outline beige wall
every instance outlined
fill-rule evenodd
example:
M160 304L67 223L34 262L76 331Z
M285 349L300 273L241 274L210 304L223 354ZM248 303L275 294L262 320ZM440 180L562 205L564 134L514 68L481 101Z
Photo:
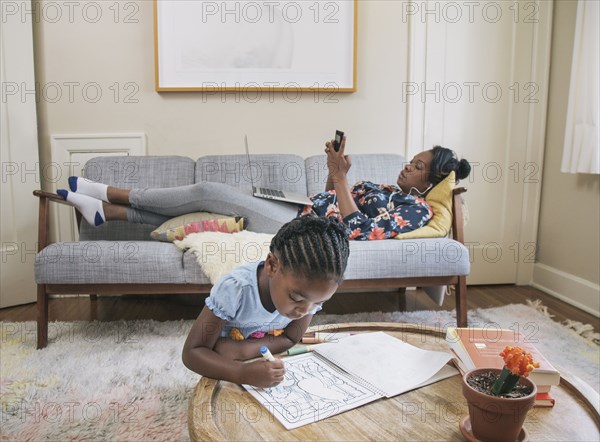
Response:
M600 283L600 230L599 226L600 212L600 176L587 174L568 174L560 172L565 128L566 116L577 3L572 1L555 1L551 62L549 99L540 218L539 226L537 262L596 284Z
M153 10L152 1L129 2L139 6L139 11L132 18L139 23L124 23L124 17L134 9L121 10L118 24L114 22L114 2L95 2L102 5L102 18L95 24L83 18L81 7L75 9L73 24L69 20L67 7L63 7L63 18L55 24L50 9L34 27L36 50L36 74L42 93L38 108L41 160L50 161L50 134L144 132L148 141L148 154L176 154L194 157L215 153L243 153L243 134L248 133L253 153L283 151L307 156L322 153L325 140L332 137L337 128L347 131L351 152L404 152L405 106L402 102L400 85L406 78L407 25L400 24L401 2L380 1L358 2L358 91L352 94L342 93L333 96L337 103L324 102L329 95L304 92L298 102L291 102L277 92L270 98L266 91L257 103L248 102L242 94L237 103L235 94L207 96L197 92L183 93L156 93L154 87ZM103 95L97 103L89 103L82 95L83 86L88 86L88 93L95 92L93 82L98 83ZM70 103L68 82L76 82L74 97ZM56 88L53 83L60 84L63 94L60 100L55 99ZM125 97L131 92L138 103L125 103ZM120 93L115 104L115 82Z

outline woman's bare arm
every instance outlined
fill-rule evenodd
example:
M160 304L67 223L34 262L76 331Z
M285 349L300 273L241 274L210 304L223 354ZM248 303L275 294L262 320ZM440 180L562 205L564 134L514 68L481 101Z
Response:
M335 151L332 141L326 143L327 162L328 168L328 187L330 182L336 192L339 210L342 217L347 217L358 210L350 192L350 187L347 178L347 173L351 167L351 158L343 153L345 152L346 137L344 136L341 143L339 151Z

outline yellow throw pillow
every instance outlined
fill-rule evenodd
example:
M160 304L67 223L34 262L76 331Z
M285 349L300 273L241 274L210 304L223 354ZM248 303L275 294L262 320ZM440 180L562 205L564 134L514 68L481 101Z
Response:
M239 217L205 212L194 212L170 219L150 233L151 238L159 241L170 242L177 240L183 240L189 233L209 232L221 232L230 233L239 232L244 229L245 221L243 217Z
M433 212L433 216L426 225L415 230L397 235L394 239L431 238L445 237L450 232L452 224L452 213L453 191L455 184L455 173L453 170L448 176L434 187L427 195L425 199L430 206Z

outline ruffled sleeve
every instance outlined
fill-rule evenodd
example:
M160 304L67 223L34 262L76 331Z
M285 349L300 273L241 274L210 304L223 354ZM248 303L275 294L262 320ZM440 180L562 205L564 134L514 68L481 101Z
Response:
M211 290L210 295L205 302L206 306L212 311L214 315L226 321L231 321L235 316L240 307L242 294L243 290L242 286L238 280L228 275L223 278L215 284Z

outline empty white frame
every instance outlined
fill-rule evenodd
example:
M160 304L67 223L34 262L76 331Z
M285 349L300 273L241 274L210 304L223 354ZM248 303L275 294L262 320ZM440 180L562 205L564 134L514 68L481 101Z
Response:
M219 1L197 0L155 0L155 78L157 91L262 90L286 90L290 89L352 92L356 91L356 42L357 0L300 0L296 1L238 0Z

